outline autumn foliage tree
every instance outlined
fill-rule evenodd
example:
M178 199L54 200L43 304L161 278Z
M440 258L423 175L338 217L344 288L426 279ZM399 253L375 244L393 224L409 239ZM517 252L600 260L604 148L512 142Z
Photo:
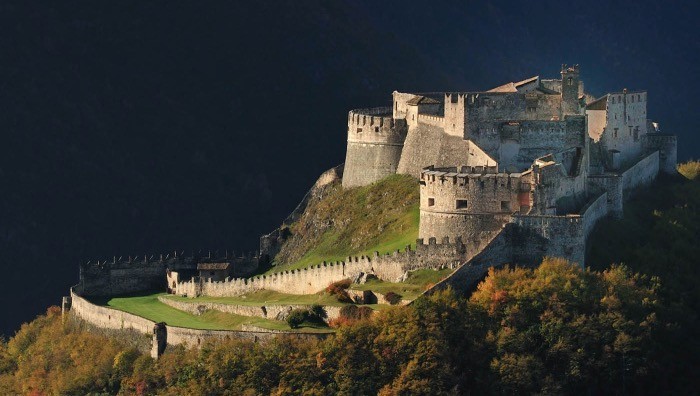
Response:
M624 266L614 266L602 272L586 271L561 259L546 259L538 269L508 269L492 271L468 300L449 289L416 300L412 305L396 307L339 326L334 336L324 340L302 340L280 337L261 344L238 339L204 344L199 348L170 347L158 361L126 344L93 332L71 320L63 320L57 307L22 327L10 341L0 343L0 394L114 394L301 395L417 395L566 393L646 393L650 378L657 369L655 355L669 341L659 337L659 329L670 325L658 319L666 314L658 295L658 280L634 273Z
M489 365L496 389L510 393L577 393L586 390L593 393L608 392L614 389L631 388L637 380L650 374L654 367L648 346L654 339L654 333L658 327L657 312L661 309L656 291L658 285L656 280L632 273L625 266L614 266L603 272L585 271L561 259L545 259L538 269L492 270L469 301L472 308L481 311L488 317L489 329L486 338L493 348L493 357Z

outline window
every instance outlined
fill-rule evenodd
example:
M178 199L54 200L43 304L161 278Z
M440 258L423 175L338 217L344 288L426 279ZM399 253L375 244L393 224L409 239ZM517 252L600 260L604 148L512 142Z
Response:
M465 199L457 199L456 202L456 209L467 209L468 205L468 201Z
M428 206L431 207L435 205L435 199L433 198L428 198Z
M618 136L618 128L614 128L613 135L614 138L617 138Z
M631 102L634 103L635 102L635 98L633 94L631 97Z
M501 201L501 211L510 211L510 201Z
M356 133L361 133L362 132L362 128L357 128Z
M615 104L615 97L612 97L612 104Z
M379 127L377 126L376 125L374 129L375 133L378 133L379 131Z

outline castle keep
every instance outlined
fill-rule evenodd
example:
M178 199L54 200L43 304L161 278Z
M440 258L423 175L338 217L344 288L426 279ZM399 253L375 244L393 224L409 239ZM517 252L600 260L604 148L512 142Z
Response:
M471 290L492 266L511 264L535 266L546 256L564 257L584 267L586 242L597 221L604 216L622 216L624 201L638 187L651 183L660 172L676 172L676 136L662 133L657 123L648 118L646 92L622 90L595 98L585 91L579 67L562 65L560 78L546 80L537 76L482 91L413 93L393 92L392 106L349 111L347 127L347 153L344 165L325 171L284 224L289 225L301 216L309 199L330 183L341 181L344 189L368 185L394 174L412 175L420 187L419 239L414 249L356 257L333 263L325 262L306 268L252 277L260 265L273 259L285 237L282 227L260 238L260 253L245 256L177 255L109 260L81 265L80 283L71 291L77 314L103 327L118 326L107 307L94 308L80 296L113 295L160 289L184 296L236 296L263 289L293 294L314 294L336 281L370 273L385 281L400 282L412 270L454 268L453 273L430 290L436 290L450 285L459 290ZM149 328L136 318L132 328Z

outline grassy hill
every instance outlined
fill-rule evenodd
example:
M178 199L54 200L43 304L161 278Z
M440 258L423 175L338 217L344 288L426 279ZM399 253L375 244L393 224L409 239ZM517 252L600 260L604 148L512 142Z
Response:
M418 235L419 211L419 188L415 178L404 175L393 175L372 185L344 190L339 182L328 187L323 194L311 200L302 216L287 229L291 236L286 240L280 252L274 259L275 266L268 272L305 267L325 261L336 261L345 259L349 255L358 255L377 251L384 253L410 245L415 246L415 241Z

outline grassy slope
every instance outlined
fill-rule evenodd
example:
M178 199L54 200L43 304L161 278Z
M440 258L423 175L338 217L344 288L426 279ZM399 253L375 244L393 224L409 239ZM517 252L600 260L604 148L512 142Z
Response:
M248 317L214 311L207 311L203 314L198 316L187 313L171 307L160 302L157 297L165 294L160 293L142 296L114 297L107 301L108 306L143 317L156 322L165 322L172 326L200 329L225 330L240 330L243 323L268 329L281 330L289 330L288 323L255 317ZM312 328L304 327L296 331L323 330Z
M376 251L384 253L403 248L408 245L414 245L418 234L419 210L419 191L416 179L405 175L393 175L369 186L343 190L340 184L330 186L322 196L313 199L300 219L290 226L291 237L285 243L275 259L275 265L268 273L290 269L301 268L327 261L342 261L349 255L367 254Z

